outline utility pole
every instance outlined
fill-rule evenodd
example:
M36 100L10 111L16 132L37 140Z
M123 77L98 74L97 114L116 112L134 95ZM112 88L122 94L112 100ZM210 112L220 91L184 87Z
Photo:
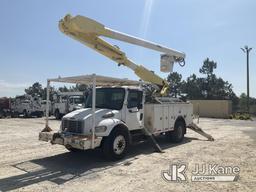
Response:
M249 97L250 99L249 94L249 54L252 49L253 48L249 48L246 44L246 46L243 47L245 48L241 48L244 53L246 53L247 68L247 111L248 113L250 112L249 101Z

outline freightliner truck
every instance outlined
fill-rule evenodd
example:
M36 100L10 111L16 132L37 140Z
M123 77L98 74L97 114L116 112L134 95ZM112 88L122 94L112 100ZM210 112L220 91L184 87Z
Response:
M67 14L59 23L59 28L63 33L80 42L99 53L109 58L115 62L120 66L125 66L134 71L141 81L134 81L94 75L89 75L59 79L60 82L79 83L88 84L92 86L92 90L86 101L84 109L79 109L67 114L63 117L59 132L53 132L46 120L46 126L39 135L39 139L43 141L49 141L53 144L59 144L64 146L71 151L85 150L97 148L101 148L106 157L115 160L123 158L126 154L131 143L146 137L151 139L154 143L157 149L162 150L155 141L153 137L163 133L172 142L182 142L187 127L195 127L193 123L193 107L191 103L169 97L169 85L167 81L141 65L137 65L132 61L116 46L110 44L101 38L101 36L127 42L133 44L158 51L163 53L161 56L161 71L166 72L170 72L174 63L184 64L185 54L175 50L144 40L115 31L87 17L79 16L73 17ZM148 83L156 88L152 95L152 99L146 100L146 92L143 85ZM47 80L48 88L51 80Z

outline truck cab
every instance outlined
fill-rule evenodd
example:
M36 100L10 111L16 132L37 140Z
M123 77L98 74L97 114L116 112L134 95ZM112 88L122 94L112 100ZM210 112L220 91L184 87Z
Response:
M101 137L108 136L114 127L118 125L124 125L130 129L128 130L136 130L144 128L144 121L143 117L144 109L144 99L143 92L141 89L134 87L135 88L121 87L102 87L96 89L96 106L95 115L96 113L95 122L95 136L99 136ZM74 111L65 115L62 119L61 132L75 134L90 135L92 130L92 94L89 95L85 102L85 108ZM79 122L81 123L74 123Z

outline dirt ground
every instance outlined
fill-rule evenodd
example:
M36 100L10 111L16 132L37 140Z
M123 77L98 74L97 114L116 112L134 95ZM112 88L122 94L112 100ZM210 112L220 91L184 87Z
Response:
M152 146L147 142L142 143L132 146L127 158L118 162L111 162L104 160L99 150L85 152L76 154L69 152L63 147L40 141L38 141L38 133L44 126L44 119L20 119L0 119L0 191L7 191L11 190L20 191L98 191L112 192L119 191L125 192L132 191L224 191L256 191L256 121L246 121L232 120L212 119L200 118L200 125L204 130L215 138L215 142L205 141L207 140L189 129L183 144L170 144L166 139L160 138L158 140L165 153L157 153L153 152ZM238 181L234 182L191 182L191 172L196 164L208 164L212 163L224 166L240 166L240 172ZM165 181L161 176L161 172L168 169L171 163L176 163L183 162L187 164L188 168L186 172L188 181L179 183ZM49 125L57 131L61 121L51 120Z

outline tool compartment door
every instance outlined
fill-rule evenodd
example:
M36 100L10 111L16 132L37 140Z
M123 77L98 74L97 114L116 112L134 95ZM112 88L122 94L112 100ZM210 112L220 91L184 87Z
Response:
M162 115L163 123L163 130L161 131L166 130L168 130L170 126L169 123L169 107L165 105L161 107L163 108L162 109L163 113L162 111L163 117Z
M161 105L154 105L154 132L161 132L163 129L163 109Z
M174 116L174 105L173 104L169 104L168 109L168 114L169 120L168 118L169 122L168 120L169 124L169 130L174 130L174 125L175 121Z

